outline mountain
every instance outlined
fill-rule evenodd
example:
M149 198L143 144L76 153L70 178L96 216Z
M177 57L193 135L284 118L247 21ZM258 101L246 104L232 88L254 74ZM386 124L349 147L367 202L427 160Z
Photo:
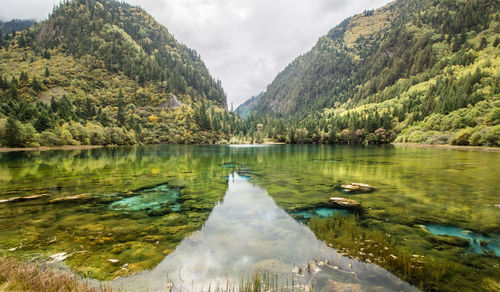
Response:
M253 110L259 103L260 100L264 93L263 92L255 96L253 96L247 100L242 104L236 108L235 113L241 117L242 118L247 118Z
M161 25L142 9L125 3L112 0L75 0L63 2L55 7L49 18L15 35L4 35L0 40L0 132L0 144L7 146L43 146L91 144L95 145L149 143L211 143L227 139L234 126L234 117L226 112L226 97L220 82L212 78L198 53L179 42Z
M0 29L2 33L7 34L17 31L21 31L26 29L36 24L36 20L24 19L12 19L12 20L5 22L0 21Z
M280 73L268 87L255 108L256 116L270 116L288 123L287 142L297 142L297 129L302 142L319 143L375 143L392 141L397 137L398 141L426 143L449 143L483 145L500 145L499 107L500 81L500 2L495 0L447 1L424 0L420 1L399 0L373 11L367 11L347 19L320 38L312 50L297 58ZM276 136L276 120L265 125L268 135Z

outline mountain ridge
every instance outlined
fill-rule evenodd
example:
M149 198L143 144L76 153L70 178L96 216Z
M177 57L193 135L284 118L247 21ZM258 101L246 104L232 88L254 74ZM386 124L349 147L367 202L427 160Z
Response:
M63 2L56 6L48 19L16 34L4 35L0 40L0 139L0 144L11 147L77 145L114 145L170 143L211 143L227 140L234 129L235 118L226 112L227 100L220 81L214 79L197 53L176 40L168 31L141 8L113 0L75 0Z
M470 138L474 132L484 131L480 136L489 135L493 137L457 142L476 145L499 145L497 122L491 122L480 116L490 116L495 121L498 104L498 50L500 27L499 2L487 0L459 1L413 1L402 0L392 2L376 10L365 12L346 19L323 36L310 51L298 57L277 75L253 110L255 122L263 122L268 136L292 143L300 142L313 143L383 143L394 141L397 137L400 142L436 143L456 143L459 132L468 128L475 128L464 134ZM467 107L475 108L469 121L438 129L427 125L411 138L407 135L413 125L422 128L426 118L437 115L442 118ZM291 130L277 134L278 129L287 128ZM296 139L298 128L304 139ZM448 120L453 120L459 114L454 113ZM421 89L414 88L420 84Z

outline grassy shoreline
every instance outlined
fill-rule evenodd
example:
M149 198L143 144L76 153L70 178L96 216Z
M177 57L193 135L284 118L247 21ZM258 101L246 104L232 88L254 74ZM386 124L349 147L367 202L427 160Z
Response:
M474 151L495 152L500 152L500 147L473 146L445 145L422 144L416 143L391 143L391 145L397 146L419 148L451 149L456 150ZM101 148L108 147L112 147L114 146L92 145L84 145L76 146L69 145L65 146L44 147L40 147L32 148L34 147L18 148L0 147L0 153L14 152L29 151L39 151L62 150L81 150ZM267 142L260 144L253 144L256 145L286 145L286 143L274 142ZM205 144L194 144L197 145L207 145ZM230 145L239 145L237 144L227 144ZM155 145L160 145L158 144L152 144Z
M0 257L0 291L70 291L99 292L103 291L110 292L116 290L103 286L97 287L93 287L85 283L78 276L63 272L56 272L45 265L21 261L12 258Z

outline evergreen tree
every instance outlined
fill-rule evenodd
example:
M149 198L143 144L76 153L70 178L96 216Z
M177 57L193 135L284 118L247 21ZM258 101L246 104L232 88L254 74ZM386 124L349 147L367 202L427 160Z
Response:
M2 139L4 146L11 147L22 147L22 136L20 124L13 116L9 116L6 123L5 130L3 135L3 139Z

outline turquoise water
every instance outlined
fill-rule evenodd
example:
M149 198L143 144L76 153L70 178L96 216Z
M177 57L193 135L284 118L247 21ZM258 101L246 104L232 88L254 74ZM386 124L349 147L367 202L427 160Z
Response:
M479 254L484 254L484 251L490 251L494 252L498 256L500 256L500 234L493 234L490 236L479 234L469 230L465 230L461 228L453 226L440 225L436 224L429 224L425 225L432 234L438 235L442 235L453 236L463 238L468 240L472 251ZM481 247L481 241L485 242L488 244Z
M138 195L116 201L110 204L110 209L118 211L155 211L166 208L173 212L178 212L181 208L181 204L177 201L179 197L179 191L169 189L167 185L161 185L156 187L143 190L138 193Z

